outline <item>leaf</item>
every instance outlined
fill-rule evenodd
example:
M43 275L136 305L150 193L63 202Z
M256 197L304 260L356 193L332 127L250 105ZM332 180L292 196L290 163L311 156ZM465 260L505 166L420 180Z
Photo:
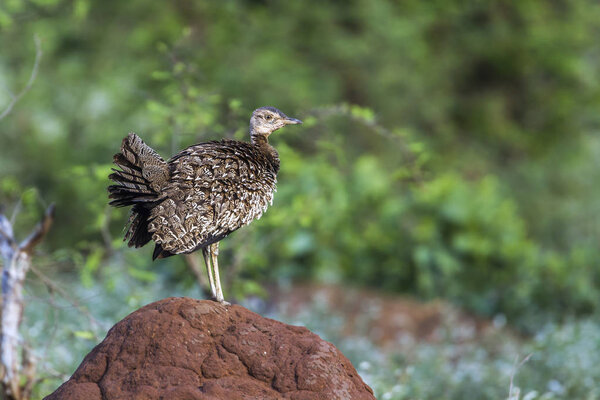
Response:
M157 278L157 274L151 271L148 271L131 267L127 270L130 276L134 277L136 279L141 280L139 281L151 282L155 281Z
M95 340L96 337L93 332L89 331L74 331L73 333L75 337L82 339L89 340Z

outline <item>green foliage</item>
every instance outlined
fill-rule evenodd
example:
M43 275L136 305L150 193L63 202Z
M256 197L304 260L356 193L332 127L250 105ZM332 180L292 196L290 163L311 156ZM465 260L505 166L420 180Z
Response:
M594 311L594 301L600 294L597 289L598 275L592 267L591 248L564 255L545 249L529 237L524 219L519 215L517 204L502 189L499 180L493 175L471 182L453 173L443 174L431 180L408 186L396 179L396 171L384 168L376 158L368 155L336 165L317 157L308 162L285 145L279 149L284 161L280 180L295 183L281 186L274 206L257 225L232 236L227 246L251 248L243 273L259 278L267 273L278 279L313 279L332 282L343 280L364 284L390 291L409 292L425 298L446 297L484 316L504 313L523 328L532 329L552 312L568 314ZM279 202L290 204L289 208L278 206Z
M488 298L486 302L473 301L472 306L493 307L495 301L518 301L518 297L527 297L532 281L527 278L536 274L537 248L527 239L523 220L517 215L515 203L500 194L497 180L491 175L476 183L466 182L456 175L446 175L425 184L415 195L415 212L411 213L416 220L414 227L415 239L412 254L417 276L417 287L430 295L448 295L454 298L469 296Z
M225 137L245 139L250 110L271 104L306 121L301 129L277 132L271 140L281 153L282 168L274 206L259 220L223 242L222 262L227 289L239 297L261 291L262 280L312 279L337 282L355 282L392 292L411 293L425 298L443 296L485 315L504 314L532 327L544 319L597 311L600 271L597 239L600 235L599 171L600 143L596 136L600 95L597 30L600 26L600 7L592 0L566 2L506 1L395 2L387 0L257 2L234 0L219 3L63 0L8 0L0 4L0 86L16 91L28 79L34 55L33 34L40 36L44 53L38 80L9 116L0 122L0 203L22 205L20 223L31 225L48 202L57 203L57 218L47 244L61 271L78 277L84 287L90 287L108 264L124 265L119 271L138 284L152 284L160 277L190 285L193 281L182 260L175 258L149 264L151 249L128 251L120 239L127 212L108 208L106 190L111 157L128 131L136 131L165 157L197 141ZM0 88L0 110L10 101L10 93Z

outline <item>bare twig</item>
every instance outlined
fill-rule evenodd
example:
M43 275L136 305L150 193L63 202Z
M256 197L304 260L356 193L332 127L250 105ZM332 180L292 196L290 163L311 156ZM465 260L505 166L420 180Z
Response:
M10 221L10 222L13 227L17 216L21 210L22 206L22 196L21 196L18 201L13 210ZM1 212L3 210L0 210L0 214Z
M53 220L54 210L54 205L50 205L40 223L33 230L31 234L18 247L16 244L11 223L4 215L0 213L0 252L4 262L2 273L2 307L0 330L0 362L1 366L0 377L3 398L10 400L24 400L29 399L35 378L36 364L31 352L27 348L20 335L19 330L22 320L24 306L23 291L24 282L28 271L31 267L31 257L34 247L41 242L49 230ZM19 348L21 352L21 357L19 357Z
M205 293L208 286L207 279L204 271L197 258L194 254L185 254L184 257L185 262L196 278L199 288Z
M22 241L19 247L23 252L30 254L35 246L37 246L44 238L48 232L53 221L54 217L55 209L55 205L51 204L47 209L45 214L41 221L32 232L26 239Z
M411 180L417 183L424 181L424 172L418 162L418 156L411 150L410 145L406 138L400 135L378 123L374 117L370 118L353 112L354 105L343 103L326 107L317 108L310 110L310 114L322 118L328 118L334 116L344 116L360 123L377 134L387 139L395 141L399 144L398 148L401 154L405 164L412 168L412 175Z
M35 267L31 265L30 269L49 289L58 293L63 297L74 307L80 312L87 317L91 325L98 327L104 328L100 322L83 306L79 304L76 300L72 298L68 293ZM98 339L94 334L96 340Z
M58 331L58 323L56 322L58 318L58 309L55 307L54 292L50 287L46 287L49 293L49 297L48 301L52 307L52 317L54 322L52 325L52 329L46 342L42 353L41 360L46 360L48 356L48 353L51 347L54 343L55 338ZM44 321L49 323L49 315L47 315L48 318Z
M518 388L516 391L514 385L514 377L519 368L523 365L532 357L533 353L532 353L523 358L523 360L519 362L519 355L515 356L515 359L512 370L511 369L510 382L508 400L518 399Z
M29 399L31 396L33 390L33 386L36 380L35 378L37 365L37 360L35 356L28 346L23 346L22 351L22 364L21 379L25 381L22 387L21 395L22 399Z
M41 59L43 53L41 47L41 42L38 36L34 35L34 40L36 48L36 54L33 67L28 81L25 87L16 95L6 88L5 89L11 98L11 101L2 113L0 113L0 120L6 117L12 110L16 104L31 88L37 76Z
M237 250L233 255L233 259L228 269L227 275L226 273L227 285L231 284L232 277L238 276L238 272L241 268L244 260L245 255L247 255L248 249L250 245L250 240L243 240L241 245L239 246Z

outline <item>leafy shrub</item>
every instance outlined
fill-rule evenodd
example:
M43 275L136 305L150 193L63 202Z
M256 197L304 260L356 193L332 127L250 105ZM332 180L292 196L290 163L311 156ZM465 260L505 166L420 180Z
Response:
M268 103L307 120L303 130L272 138L283 156L280 190L264 220L238 232L224 244L224 265L230 265L228 280L236 294L260 291L252 282L264 278L354 281L391 291L414 293L424 297L446 296L483 314L529 315L528 319L596 310L600 271L597 262L598 213L596 116L600 87L597 77L599 6L590 0L559 4L544 2L405 2L356 0L345 3L299 2L262 3L239 0L217 3L142 2L49 0L42 2L11 0L0 8L0 76L9 90L27 81L34 52L32 34L40 36L44 53L36 85L2 123L0 154L1 203L14 204L27 188L37 188L24 196L25 211L35 222L36 202L57 202L57 221L46 245L71 261L60 266L89 283L118 247L125 212L106 209L109 162L127 131L135 130L165 156L197 141L221 137L245 138L248 112ZM127 259L139 270L166 270L172 279L190 280L182 261L172 259L153 265L142 263L150 257L146 248ZM0 89L0 108L10 100L9 92Z

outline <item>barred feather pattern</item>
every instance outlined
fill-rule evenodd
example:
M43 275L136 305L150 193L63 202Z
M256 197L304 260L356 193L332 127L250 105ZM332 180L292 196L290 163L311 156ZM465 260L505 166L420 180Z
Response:
M150 211L148 230L159 247L159 257L173 254L188 253L218 241L239 228L262 216L273 200L273 194L276 189L276 178L279 167L279 158L274 148L266 143L250 143L227 140L204 143L192 146L180 152L168 161L170 176L168 182L161 190L163 197Z
M148 226L150 210L162 197L161 189L167 183L169 176L168 166L164 159L150 147L145 144L140 137L132 132L122 140L121 151L112 158L118 169L113 168L113 173L108 176L115 184L108 187L110 202L109 204L118 207L133 205L126 229L125 239L130 247L140 247L144 245L151 239L151 235L148 231Z

